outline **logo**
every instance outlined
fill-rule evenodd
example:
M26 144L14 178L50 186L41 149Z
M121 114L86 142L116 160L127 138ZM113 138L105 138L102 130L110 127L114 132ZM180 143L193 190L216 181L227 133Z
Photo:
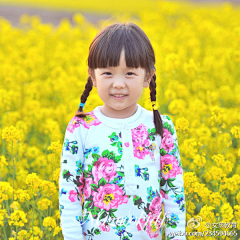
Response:
M197 216L196 219L194 218L189 219L187 223L187 226L190 228L198 228L200 226L200 222L202 222L202 218L199 216Z

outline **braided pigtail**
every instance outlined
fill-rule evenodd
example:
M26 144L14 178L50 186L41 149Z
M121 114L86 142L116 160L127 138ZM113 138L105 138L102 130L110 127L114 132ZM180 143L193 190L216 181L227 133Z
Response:
M84 114L83 109L90 92L92 89L93 84L92 81L91 76L89 76L87 80L87 82L85 86L85 89L82 95L81 96L80 101L81 99L79 106L79 107L75 115L76 116L82 118L87 116L85 115L89 115L85 113Z
M149 86L150 92L150 96L152 104L153 110L154 119L154 123L156 128L156 134L159 134L163 139L163 125L161 117L159 112L156 106L156 75L155 72L150 82Z

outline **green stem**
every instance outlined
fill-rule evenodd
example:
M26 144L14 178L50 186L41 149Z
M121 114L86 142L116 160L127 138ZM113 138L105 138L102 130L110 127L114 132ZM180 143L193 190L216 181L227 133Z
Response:
M32 189L32 196L33 200L32 209L33 210L32 217L32 235L33 233L32 237L33 235L33 240L34 240L34 232L33 228L34 214L34 200L33 191L33 187Z
M11 157L13 161L13 202L14 200L14 185L15 171L14 163L13 150L13 140L12 142L11 153Z
M5 225L5 213L4 216L4 222L3 227L5 239L6 240L8 239L7 236Z
M17 231L18 226L16 226L16 231L15 240L17 240L17 234L18 236Z
M217 138L219 129L219 125L217 121L217 128L216 139L217 151L217 155L218 153L218 149Z
M7 208L8 214L10 217L10 213L8 204L8 200L5 200Z

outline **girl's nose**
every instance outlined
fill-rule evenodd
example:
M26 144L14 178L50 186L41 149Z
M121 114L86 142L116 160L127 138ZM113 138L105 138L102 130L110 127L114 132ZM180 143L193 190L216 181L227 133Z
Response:
M125 86L125 80L122 78L118 78L120 77L116 78L113 80L113 87L121 87Z

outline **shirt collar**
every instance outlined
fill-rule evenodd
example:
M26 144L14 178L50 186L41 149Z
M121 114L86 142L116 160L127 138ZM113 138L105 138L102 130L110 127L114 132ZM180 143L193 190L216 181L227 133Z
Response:
M100 121L104 124L110 127L118 129L131 129L136 127L140 125L143 121L146 116L144 109L137 102L138 109L137 107L137 111L131 116L126 118L119 119L121 118L112 118L105 116L101 111L101 107L103 106L99 106L97 107L93 110L94 114L98 119Z

